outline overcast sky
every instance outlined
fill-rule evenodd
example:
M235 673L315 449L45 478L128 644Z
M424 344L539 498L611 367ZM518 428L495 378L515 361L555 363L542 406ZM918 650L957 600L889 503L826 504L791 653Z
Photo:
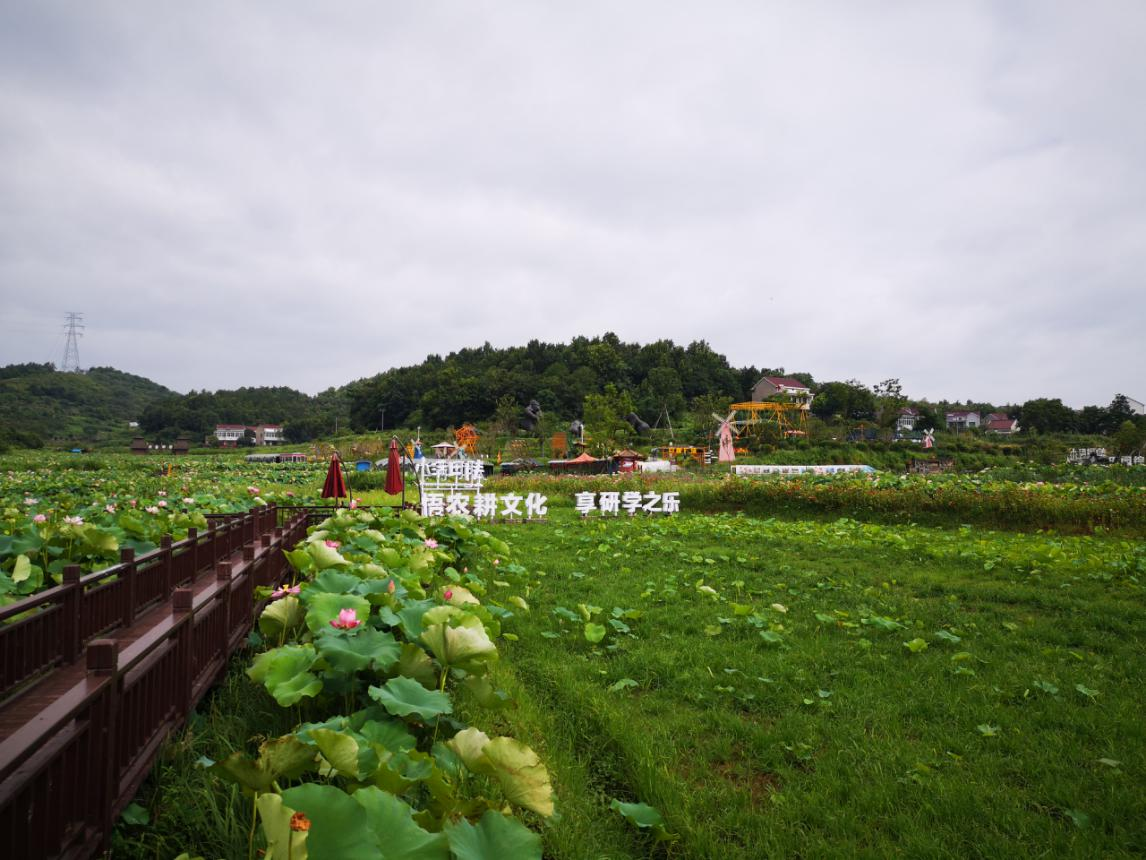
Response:
M900 378L907 396L1009 402L1056 395L1072 406L1108 403L1118 391L1146 401L1146 2L1121 2L623 2L57 2L0 0L0 362L62 361L64 312L84 312L81 366L115 366L182 391L282 384L312 392L485 341L499 347L615 331L625 341L706 340L733 363L811 372L819 380Z

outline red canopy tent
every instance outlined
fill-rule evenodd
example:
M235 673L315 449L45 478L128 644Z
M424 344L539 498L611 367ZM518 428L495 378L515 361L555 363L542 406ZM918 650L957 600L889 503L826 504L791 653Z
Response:
M342 472L341 462L336 452L332 457L321 495L322 498L333 498L337 500L345 497L349 497L349 493L345 479Z

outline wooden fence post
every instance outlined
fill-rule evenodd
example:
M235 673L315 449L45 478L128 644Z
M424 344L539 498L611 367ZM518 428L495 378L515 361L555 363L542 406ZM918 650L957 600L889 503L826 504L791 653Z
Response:
M118 642L108 639L97 639L89 644L86 653L86 666L89 674L103 677L107 683L105 694L106 702L99 719L91 727L95 742L92 752L92 773L96 780L96 790L97 798L93 808L99 810L97 818L104 843L109 839L113 827L112 808L119 789L119 766L116 740L118 712Z
M231 630L230 607L230 584L232 577L232 563L229 561L221 561L216 564L216 581L219 583L227 583L223 592L224 596L222 609L223 615L223 627L228 638ZM224 645L224 653L226 653L226 648Z
M62 626L63 646L62 651L64 664L74 663L80 657L81 641L82 587L80 583L81 567L75 564L64 567L62 584L66 587L62 607L63 622Z
M183 587L175 589L172 599L172 615L183 620L178 633L181 666L179 670L182 677L179 684L177 704L181 717L185 718L188 714L198 667L195 664L194 646L193 588Z
M173 593L175 585L174 581L173 544L173 537L169 534L162 536L160 546L163 554L164 576L164 599L170 599Z
M122 608L122 626L126 628L131 626L134 622L136 610L136 594L137 590L136 575L135 552L133 548L121 548L120 559L123 570L122 575L124 583L124 604Z
M198 571L198 556L199 540L198 529L195 527L189 527L187 537L190 544L187 550L190 554L191 560L191 580L193 582Z

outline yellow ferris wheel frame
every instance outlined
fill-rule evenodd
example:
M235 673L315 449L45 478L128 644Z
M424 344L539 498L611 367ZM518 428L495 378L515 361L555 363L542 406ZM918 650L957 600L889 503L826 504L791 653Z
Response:
M775 426L781 436L807 435L807 415L810 410L809 404L796 402L756 401L734 403L729 407L734 416L729 423L740 432L758 436L767 426Z
M465 423L462 427L455 431L455 441L459 448L463 449L468 456L474 456L479 438L479 434L475 426L470 423Z

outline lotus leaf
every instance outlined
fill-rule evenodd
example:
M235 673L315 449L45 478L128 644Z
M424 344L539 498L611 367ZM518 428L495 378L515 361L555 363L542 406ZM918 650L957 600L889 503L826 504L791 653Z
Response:
M367 786L357 790L353 795L353 799L365 813L365 817L377 840L377 852L386 860L445 860L449 852L447 837L441 833L430 833L418 825L413 818L413 809L403 800L373 786Z
M496 646L489 638L479 619L471 617L464 620L463 625L456 627L449 627L443 624L436 624L429 627L423 632L421 639L430 649L442 665L452 668L461 668L470 671L488 664L496 660L498 656Z
M438 672L432 660L424 649L413 643L403 643L397 670L398 674L416 680L428 689L436 689L439 678Z
M484 749L491 739L485 733L475 727L469 727L457 733L446 745L450 749L458 756L468 769L476 773L482 773L492 775L492 765L483 758Z
M452 586L449 588L450 596L448 599L448 603L453 606L480 605L480 602L469 589L462 586Z
M353 609L356 613L358 620L365 621L369 616L371 606L365 598L350 594L316 593L306 593L303 600L307 604L306 625L314 633L331 629L330 622L338 618L340 612L345 609Z
M330 629L319 632L315 637L314 643L322 659L334 670L349 674L363 670L372 665L375 671L384 672L390 669L399 659L401 648L391 633L380 632L370 627L364 627L347 636Z
M313 580L311 587L316 592L342 593L353 591L361 582L360 578L350 573L342 572L332 568L321 571Z
M33 565L27 555L22 554L17 556L11 577L14 582L19 583L29 579L31 577Z
M364 723L359 730L359 734L370 742L378 745L391 752L409 751L415 748L416 740L401 721L388 719L384 720L369 720Z
M294 569L300 573L305 574L314 569L314 562L304 549L297 549L289 551L284 551L284 555L288 562Z
M547 769L530 747L512 738L500 737L490 740L484 747L483 758L493 768L493 772L508 799L515 804L531 810L545 817L552 816L554 809L553 792Z
M542 856L541 836L531 831L518 821L489 809L475 826L465 819L446 825L443 831L449 842L449 846L457 860L504 860L509 857L518 860L539 860Z
M323 541L312 541L307 546L306 551L319 571L334 567L344 567L349 565L349 561L342 556L336 549L328 545Z
M257 656L246 674L254 681L261 682L281 706L287 707L296 703L304 697L313 697L321 691L323 684L317 676L308 671L319 657L312 645L288 645L265 652Z
M284 805L281 795L266 792L257 798L256 804L267 842L267 850L263 860L307 860L308 855L307 844L309 831L292 829L290 825L292 817L297 811Z
M396 677L387 682L384 687L371 686L368 691L371 698L383 705L388 712L397 716L417 716L425 722L439 715L452 713L452 705L448 696L442 692L428 690L416 681L403 677Z
M347 733L325 728L311 729L309 734L332 769L344 777L355 779L359 773L359 746L354 737Z
M421 636L423 629L423 615L436 604L430 600L420 600L418 601L410 601L397 613L401 620L402 629L410 641L415 641Z
M658 841L675 840L677 837L666 830L662 815L653 807L643 803L624 803L615 799L610 802L610 807L639 828L650 829L654 832Z
M268 638L277 636L302 624L304 617L304 613L298 599L293 596L286 596L271 603L264 609L259 618L258 624L260 632Z
M335 786L312 783L305 783L299 786L287 789L281 795L284 806L302 813L310 820L311 826L308 832L307 848L313 858L361 858L378 856L377 837L362 812L362 807L349 795Z

